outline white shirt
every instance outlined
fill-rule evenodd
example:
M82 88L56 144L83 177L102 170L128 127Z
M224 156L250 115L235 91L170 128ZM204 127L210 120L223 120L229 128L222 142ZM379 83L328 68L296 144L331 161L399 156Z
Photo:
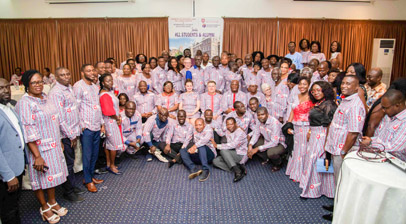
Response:
M9 102L7 105L0 104L0 108L7 116L12 123L12 124L17 131L18 132L21 143L22 146L26 145L25 144L23 137L23 135L20 127L18 123L18 119L15 113L13 113L12 108L11 110L12 106ZM24 147L22 147L22 149L24 149Z

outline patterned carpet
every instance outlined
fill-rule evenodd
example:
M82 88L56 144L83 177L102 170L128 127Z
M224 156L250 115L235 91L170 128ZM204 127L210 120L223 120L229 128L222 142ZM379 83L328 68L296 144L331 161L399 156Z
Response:
M69 209L68 215L61 218L61 223L206 223L328 223L320 217L327 213L320 207L333 201L324 197L317 199L309 199L304 201L299 199L300 190L297 183L290 181L284 173L284 169L276 173L271 173L269 164L264 166L257 161L252 161L247 164L248 175L240 182L232 183L233 174L222 171L214 168L208 180L202 183L197 179L191 180L187 179L188 171L181 165L176 165L169 170L166 165L157 161L148 162L141 156L138 160L125 159L121 164L124 175L116 176L112 174L104 174L96 177L106 180L104 184L98 185L99 193L84 193L86 200L80 203L71 203L64 200L60 189L57 190L57 199L61 205ZM39 204L31 191L23 191L20 204L23 223L43 223L39 213Z

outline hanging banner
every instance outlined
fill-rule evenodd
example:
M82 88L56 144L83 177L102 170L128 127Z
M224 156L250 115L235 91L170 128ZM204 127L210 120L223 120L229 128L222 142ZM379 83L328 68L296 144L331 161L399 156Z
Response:
M181 55L185 49L190 49L193 57L199 49L203 53L208 53L211 58L218 55L222 52L222 40L224 23L222 18L169 18L168 24L169 26L169 38L170 56L176 56Z

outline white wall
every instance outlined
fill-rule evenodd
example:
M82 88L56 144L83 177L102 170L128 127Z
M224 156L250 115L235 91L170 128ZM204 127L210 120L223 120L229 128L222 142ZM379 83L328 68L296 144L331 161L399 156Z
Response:
M295 2L292 0L196 0L196 17L273 17L296 18L320 18L357 19L392 20L406 20L406 0L377 0L373 3L317 2ZM192 17L192 0L135 0L135 3L84 4L56 5L45 4L45 0L0 0L0 18L58 18L81 17L160 17L164 16L177 17Z

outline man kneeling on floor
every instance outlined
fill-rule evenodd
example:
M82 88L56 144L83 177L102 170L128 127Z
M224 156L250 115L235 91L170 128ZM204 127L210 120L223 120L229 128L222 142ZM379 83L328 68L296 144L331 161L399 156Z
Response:
M192 179L200 175L201 175L198 180L202 182L208 179L210 172L209 162L210 164L216 156L216 151L211 141L214 138L212 129L210 127L206 126L204 121L201 117L195 120L195 129L193 135L193 139L194 145L190 144L186 141L184 145L188 145L188 147L181 149L180 153L184 164L190 171L189 179ZM202 164L202 170L197 169L196 164Z
M147 155L147 161L152 161L152 155L155 155L156 158L162 162L169 162L166 158L161 155L162 152L157 148L160 142L164 142L168 145L170 145L171 141L170 135L171 137L173 132L174 127L174 123L168 119L169 113L166 108L162 108L158 111L158 115L154 115L148 118L144 126L143 131L143 137L146 143L149 148Z
M246 174L245 168L243 164L247 161L247 146L248 144L247 135L244 130L237 125L235 118L231 117L226 119L226 126L227 130L225 134L226 135L227 143L223 144L216 144L212 139L212 143L220 152L220 156L213 160L213 166L217 167L226 171L233 171L235 175L233 182L240 181Z
M257 109L257 115L259 123L253 131L253 135L249 142L247 156L252 159L253 155L258 155L261 159L265 161L269 158L273 164L272 171L275 172L280 170L282 165L282 161L280 156L285 153L285 147L280 143L284 141L280 139L281 131L281 123L277 119L270 115L265 107L261 107Z

